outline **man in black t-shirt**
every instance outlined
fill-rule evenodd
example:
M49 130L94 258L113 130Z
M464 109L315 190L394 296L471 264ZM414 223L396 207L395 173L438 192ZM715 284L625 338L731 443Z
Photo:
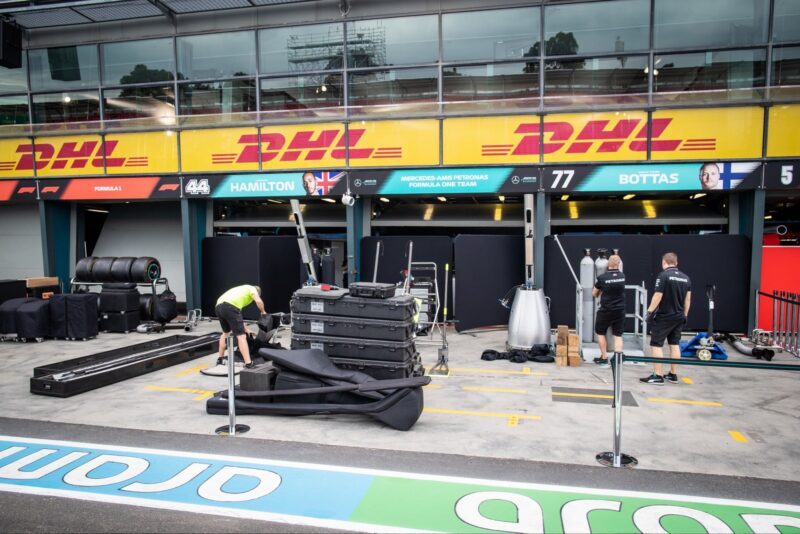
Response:
M670 359L680 359L680 348L679 344L682 330L689 312L691 300L691 282L688 276L677 268L678 263L677 254L669 252L662 256L662 271L656 279L653 297L647 311L647 320L650 325L652 358L663 358L662 347L666 339L670 349ZM671 364L670 373L662 376L662 364L658 363L654 365L654 373L639 380L645 383L662 385L667 381L671 383L678 383L677 364Z
M617 254L609 257L607 272L598 277L591 294L596 298L600 295L600 304L595 321L595 333L597 334L601 357L593 359L595 363L603 367L608 367L606 332L610 326L614 340L614 353L622 353L623 341L622 337L625 318L625 275L619 270L620 258Z

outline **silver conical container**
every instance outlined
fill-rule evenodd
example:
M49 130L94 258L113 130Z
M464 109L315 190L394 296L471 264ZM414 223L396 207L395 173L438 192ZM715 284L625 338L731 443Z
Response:
M582 337L582 341L591 342L594 328L594 300L592 296L592 288L594 284L595 274L595 263L592 259L590 249L585 249L585 255L580 263L580 283L582 290L582 320L583 324Z
M507 345L509 349L516 349L529 350L535 345L550 343L550 324L549 311L543 290L521 286L516 290L510 314Z

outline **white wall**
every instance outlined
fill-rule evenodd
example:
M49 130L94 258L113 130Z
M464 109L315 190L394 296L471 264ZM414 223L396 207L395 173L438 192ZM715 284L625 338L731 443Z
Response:
M185 302L185 279L180 205L176 203L140 203L131 205L124 204L108 206L109 212L92 256L150 256L159 260L162 270L162 276L168 279L171 291L175 292L179 301Z
M16 279L43 276L43 259L41 233L38 204L22 204L20 205L6 205L0 206L0 279Z

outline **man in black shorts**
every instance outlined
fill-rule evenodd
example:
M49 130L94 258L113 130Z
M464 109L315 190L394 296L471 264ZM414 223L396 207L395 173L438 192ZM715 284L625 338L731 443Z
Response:
M247 342L247 332L243 321L242 310L254 301L262 316L266 315L264 304L260 296L262 291L259 286L241 285L230 289L221 295L217 301L215 311L223 331L219 341L219 355L218 364L222 361L226 349L227 337L232 333L236 338L246 368L253 367Z
M656 279L653 297L647 311L647 319L651 335L650 345L653 358L663 358L662 347L666 339L670 349L670 359L680 359L680 348L679 344L683 327L689 312L691 300L691 282L688 276L677 269L678 259L675 253L670 252L663 255L662 260L662 271ZM644 383L662 385L666 382L678 383L677 370L677 364L671 364L670 373L662 376L662 364L658 363L654 365L654 373L639 380Z
M595 332L597 336L600 350L600 357L594 359L594 363L604 367L608 367L606 332L611 327L614 340L614 353L621 353L623 349L623 329L625 318L625 276L619 269L621 258L617 255L613 255L608 259L608 271L598 277L591 294L596 298L600 295L600 306L595 319Z

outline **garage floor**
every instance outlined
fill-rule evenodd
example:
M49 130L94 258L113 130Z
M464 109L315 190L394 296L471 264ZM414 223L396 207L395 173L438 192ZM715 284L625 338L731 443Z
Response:
M251 432L233 439L264 439L413 452L443 453L502 459L547 461L595 466L595 454L612 449L611 369L602 369L589 362L579 367L557 367L553 364L482 361L479 357L484 349L503 350L505 330L460 334L449 332L451 375L435 377L425 389L425 411L413 429L400 433L363 416L315 416L311 417L243 416L236 421L251 426ZM624 365L623 370L624 401L621 450L636 457L645 469L742 476L800 481L798 432L800 428L800 398L797 394L798 375L790 372L728 369L706 369L688 365L680 371L680 383L657 386L643 384L637 379L650 373L648 366ZM29 394L29 381L34 367L153 339L159 334L104 334L87 342L0 343L0 392L4 401L4 417L142 430L171 431L209 436L229 418L205 414L205 400L214 392L227 387L227 378L205 376L198 371L215 363L215 354L65 399ZM419 346L426 368L436 362L436 346ZM217 322L202 322L195 334L218 331ZM800 364L792 355L779 353L773 361ZM730 349L731 358L750 360ZM288 345L288 331L280 337Z

